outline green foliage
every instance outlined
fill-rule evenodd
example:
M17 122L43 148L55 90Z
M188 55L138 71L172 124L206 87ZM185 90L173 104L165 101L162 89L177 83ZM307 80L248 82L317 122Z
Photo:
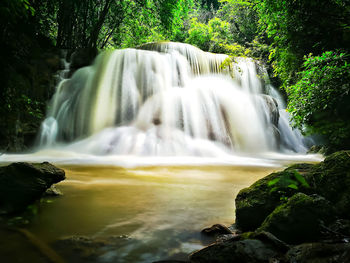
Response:
M41 102L34 100L23 94L22 95L19 100L19 104L23 105L25 109L26 112L31 116L40 120L41 119L44 117L44 114L42 110L43 109L45 108L45 104L42 102Z
M287 201L288 199L287 189L289 188L290 189L297 190L301 187L308 188L311 188L303 176L295 170L289 172L285 171L284 172L282 176L274 179L268 182L268 186L273 188L271 188L270 192L278 192L280 195L280 200L283 201Z
M215 17L206 24L199 22L197 18L193 18L191 21L191 26L189 30L189 36L186 40L186 42L196 46L206 51L217 53L224 53L233 56L243 56L249 54L249 50L242 46L237 43L233 42L232 34L230 32L230 25L228 22L224 21L219 18Z
M210 46L211 36L209 32L209 26L203 23L200 23L197 18L193 18L191 21L191 26L189 30L189 36L186 40L186 42L196 46L202 49L203 50L207 50L207 52L210 48Z
M314 56L310 55L306 57L303 66L303 70L299 73L300 79L296 84L288 88L289 102L288 108L292 115L295 125L301 128L306 124L306 131L310 133L316 133L324 135L332 147L350 147L350 124L348 120L350 113L350 55L339 51L328 51L319 56Z
M258 17L254 7L255 3L251 0L220 0L222 5L217 14L221 19L228 22L230 26L230 32L234 41L241 45L245 45L252 42L256 38L258 34Z
M259 24L261 32L265 32L272 42L272 47L270 58L273 62L275 73L282 79L285 87L297 81L296 73L298 72L303 62L303 56L310 53L316 54L320 54L325 51L349 46L350 42L349 20L350 10L348 1L326 0L322 1L312 0L307 1L301 0L265 0L261 1L256 1L256 9L259 16Z
M285 172L282 177L279 177L272 180L268 182L268 186L273 187L270 192L273 192L282 189L289 188L297 190L300 186L302 186L308 188L310 187L304 177L295 170L291 172Z

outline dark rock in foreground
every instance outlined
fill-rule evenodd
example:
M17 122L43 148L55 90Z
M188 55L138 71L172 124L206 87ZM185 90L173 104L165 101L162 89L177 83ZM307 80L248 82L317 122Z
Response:
M283 171L271 174L266 177L261 179L249 187L241 190L236 198L236 223L239 228L244 231L253 231L260 227L264 221L276 208L284 203L289 198L299 192L307 194L317 194L330 201L337 215L345 218L349 218L350 204L350 152L346 151L341 151L328 156L323 162L314 165L310 164L297 164L289 167Z
M190 263L234 263L238 262L243 263L278 262L284 255L288 248L280 241L278 239L267 233L244 235L226 240L222 242L217 242L201 250L190 255Z
M278 238L290 244L299 244L305 242L315 241L322 238L322 228L323 224L329 224L334 217L333 209L329 201L325 200L323 197L316 195L309 196L302 193L297 193L289 199L287 203L279 206L268 216L257 231L267 231L273 234Z
M47 162L39 164L34 164L19 162L21 163L13 163L4 167L0 167L0 214L7 214L22 211L30 204L41 197L45 191L53 185L65 179L65 173L62 169L58 168Z
M287 252L286 259L287 262L301 262L334 263L343 263L350 262L350 243L331 244L319 243L305 243L307 244L302 244L294 247Z

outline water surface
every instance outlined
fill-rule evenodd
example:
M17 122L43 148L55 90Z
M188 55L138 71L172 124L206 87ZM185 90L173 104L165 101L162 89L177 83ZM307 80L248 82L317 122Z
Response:
M234 223L234 199L239 190L251 184L258 179L279 168L268 168L220 166L176 166L125 168L102 166L64 166L67 176L66 180L58 184L58 188L64 193L63 197L46 199L50 202L43 202L38 215L29 227L30 231L43 241L51 244L57 240L74 235L81 235L96 238L105 238L125 235L129 238L116 247L107 249L105 254L101 255L96 262L150 262L161 259L174 258L182 259L184 255L202 247L201 239L199 233L201 229L216 223L230 224Z

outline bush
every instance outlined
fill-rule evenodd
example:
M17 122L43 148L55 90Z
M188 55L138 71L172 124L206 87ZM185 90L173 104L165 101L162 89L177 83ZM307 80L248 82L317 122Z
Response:
M306 133L311 134L319 134L324 135L330 146L336 149L344 149L350 147L350 124L348 120L350 113L350 55L337 50L325 52L319 56L314 56L310 55L306 57L303 66L304 70L299 73L299 81L294 85L287 88L289 99L288 108L289 109L296 127L303 128Z

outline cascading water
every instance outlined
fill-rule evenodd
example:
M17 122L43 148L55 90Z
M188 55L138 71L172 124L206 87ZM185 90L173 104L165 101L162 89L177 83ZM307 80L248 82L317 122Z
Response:
M287 163L295 161L320 161L318 156L290 155L291 151L305 153L301 134L291 129L283 99L274 88L257 75L268 75L250 58L235 58L236 63L228 64L227 56L207 53L187 44L173 43L151 43L138 48L104 52L97 57L93 65L77 70L70 79L63 78L59 84L48 108L47 118L42 124L36 151L28 154L4 154L0 156L0 163L19 161L41 162L49 161L64 168L68 178L58 186L65 193L61 198L40 202L42 208L28 227L33 236L50 244L57 242L57 250L64 243L62 255L68 262L90 259L95 262L153 262L166 259L173 260L188 260L183 256L203 247L199 235L200 229L218 222L229 224L233 222L234 198L239 190ZM99 242L99 238L114 241L112 243ZM74 249L76 245L82 245L81 252ZM73 253L71 261L69 254L71 248Z
M255 63L251 58L237 58L235 63L224 69L221 65L228 56L204 52L188 44L166 42L146 44L138 49L128 49L111 51L100 54L93 65L79 70L70 79L64 80L59 84L50 106L48 115L42 126L40 136L40 147L44 148L65 144L68 149L73 151L101 155L181 156L217 156L246 153L251 154L288 150L305 151L300 137L296 137L284 115L279 113L278 103L283 103L272 86L266 87L258 76Z

